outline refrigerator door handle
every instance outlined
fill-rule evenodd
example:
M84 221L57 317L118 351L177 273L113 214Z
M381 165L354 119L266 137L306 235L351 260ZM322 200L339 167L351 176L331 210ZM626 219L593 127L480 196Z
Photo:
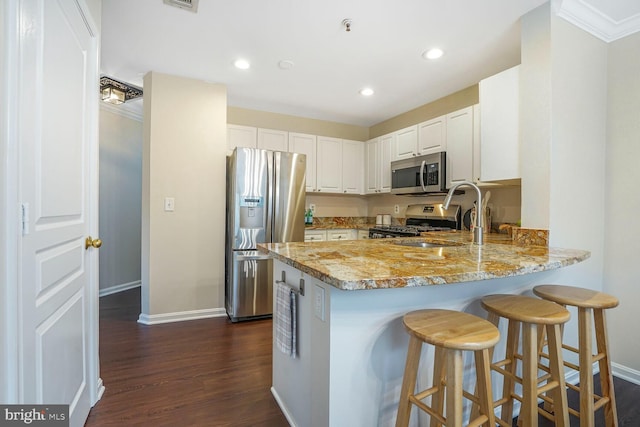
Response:
M274 178L274 152L268 150L267 155L267 176L266 185L267 197L265 203L266 221L265 228L265 242L273 242L274 228L274 206L277 202L274 198L274 190L277 186L277 182Z
M257 251L251 251L251 253L249 254L245 252L246 253L235 253L234 259L237 261L255 260L259 260L270 259L269 255L261 253Z

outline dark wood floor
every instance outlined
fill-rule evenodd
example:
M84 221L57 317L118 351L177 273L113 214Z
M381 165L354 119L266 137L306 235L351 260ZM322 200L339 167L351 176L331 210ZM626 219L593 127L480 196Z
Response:
M104 297L100 299L100 354L101 376L107 389L102 398L91 411L85 426L256 426L283 427L288 425L270 392L272 332L270 320L231 324L225 317L150 326L137 324L140 307L139 288Z
M136 289L100 298L100 352L101 376L106 387L104 396L91 411L85 426L231 426L236 427L251 426L284 427L289 426L270 393L271 377L271 320L264 320L232 324L225 318L218 318L149 326L136 323L140 310L140 289ZM640 427L640 386L614 378L620 427ZM569 405L578 409L577 395L569 390ZM601 409L596 415L596 427L605 426ZM540 417L540 427L553 426L552 422ZM575 417L571 417L571 426L576 427L580 424Z

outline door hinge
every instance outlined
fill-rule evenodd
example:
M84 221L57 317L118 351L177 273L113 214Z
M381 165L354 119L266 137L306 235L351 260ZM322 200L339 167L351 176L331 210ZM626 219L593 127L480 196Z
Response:
M21 211L22 231L22 235L28 235L30 231L29 212L29 204L24 202L21 206Z

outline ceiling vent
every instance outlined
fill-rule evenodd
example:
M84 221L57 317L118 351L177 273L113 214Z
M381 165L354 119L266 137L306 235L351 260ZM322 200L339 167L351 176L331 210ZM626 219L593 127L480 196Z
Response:
M164 3L172 6L191 11L192 12L196 13L197 11L198 4L199 0L164 0Z

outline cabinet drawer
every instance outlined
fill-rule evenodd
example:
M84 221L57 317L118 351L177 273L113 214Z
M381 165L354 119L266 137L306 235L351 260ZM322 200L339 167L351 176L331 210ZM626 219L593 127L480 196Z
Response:
M331 231L327 231L327 240L331 241L346 240L353 240L353 238L352 234L350 230L329 230Z
M306 230L305 233L305 237L304 241L306 242L323 241L327 240L327 238L326 231L322 230Z

